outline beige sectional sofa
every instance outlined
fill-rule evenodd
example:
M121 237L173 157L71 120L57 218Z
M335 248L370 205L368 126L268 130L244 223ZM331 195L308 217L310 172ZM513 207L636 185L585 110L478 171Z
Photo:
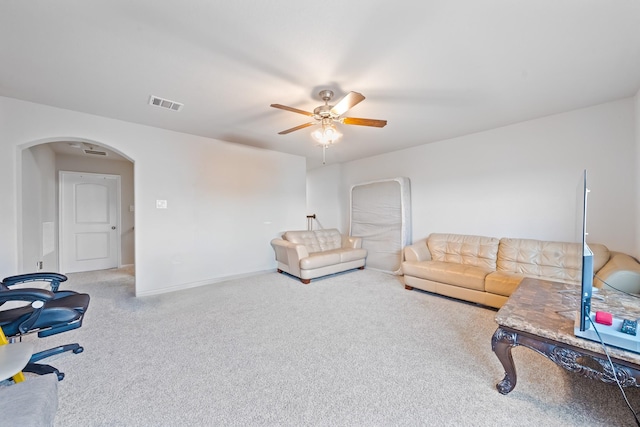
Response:
M497 308L502 306L524 277L531 277L570 283L580 283L582 246L576 243L554 242L529 239L501 238L467 235L433 233L425 241L405 247L403 269L405 288L410 289L416 288ZM606 246L599 244L589 244L594 256L595 286L603 286L602 280L621 290L640 293L640 263L628 255L617 252L610 252Z
M283 234L282 238L272 239L271 244L275 252L278 272L285 272L296 277L300 278L301 282L307 284L314 278L358 268L364 269L367 253L362 247L362 238L343 235L336 229L321 230L288 231Z

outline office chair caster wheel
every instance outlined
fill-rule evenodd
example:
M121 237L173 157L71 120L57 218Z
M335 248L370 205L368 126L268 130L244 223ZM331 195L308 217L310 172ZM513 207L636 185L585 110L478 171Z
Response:
M83 347L79 347L75 349L74 348L73 353L78 354L83 352L84 348Z
M58 372L56 373L58 381L62 381L64 379L65 375L65 374L61 372Z

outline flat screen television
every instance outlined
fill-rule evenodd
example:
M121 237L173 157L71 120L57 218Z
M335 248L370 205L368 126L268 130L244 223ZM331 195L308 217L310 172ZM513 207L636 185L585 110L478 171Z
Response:
M593 253L587 243L587 202L589 190L587 186L587 171L584 170L582 179L581 192L579 198L581 206L579 210L582 218L581 225L582 260L581 283L581 291L580 304L578 318L578 325L579 331L583 332L590 328L590 323L589 318L591 314L591 302L593 287Z
M580 306L576 316L574 331L575 336L631 351L640 354L640 336L627 334L621 331L624 318L613 316L612 325L596 324L595 319L596 315L592 310L592 305L594 269L593 254L587 243L587 202L589 191L587 184L587 170L583 174L579 192L579 207L582 229L581 233L582 247L582 260Z

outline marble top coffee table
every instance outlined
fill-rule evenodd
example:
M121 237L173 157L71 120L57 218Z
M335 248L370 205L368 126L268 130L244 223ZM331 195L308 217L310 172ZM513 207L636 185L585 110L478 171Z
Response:
M525 278L505 304L498 312L495 319L499 326L492 337L492 348L505 370L505 378L496 385L499 393L506 394L513 390L517 381L515 365L511 353L512 348L519 345L529 348L543 355L563 368L590 378L610 383L615 382L613 372L600 343L576 337L574 333L575 318L579 307L580 286L535 279ZM600 290L594 293L592 300L592 311L610 311L614 316L629 319L640 319L640 300L613 290ZM622 386L640 387L640 354L612 347L607 348L614 365L618 380Z

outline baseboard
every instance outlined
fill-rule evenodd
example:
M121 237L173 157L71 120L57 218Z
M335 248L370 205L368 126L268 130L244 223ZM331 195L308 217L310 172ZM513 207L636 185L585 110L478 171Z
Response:
M255 276L268 273L276 272L276 269L267 269L269 270L264 270L234 275L224 276L195 282L191 282L160 289L155 289L150 291L136 292L135 296L138 297L155 295L173 292L181 290L189 289L212 284L238 279Z

